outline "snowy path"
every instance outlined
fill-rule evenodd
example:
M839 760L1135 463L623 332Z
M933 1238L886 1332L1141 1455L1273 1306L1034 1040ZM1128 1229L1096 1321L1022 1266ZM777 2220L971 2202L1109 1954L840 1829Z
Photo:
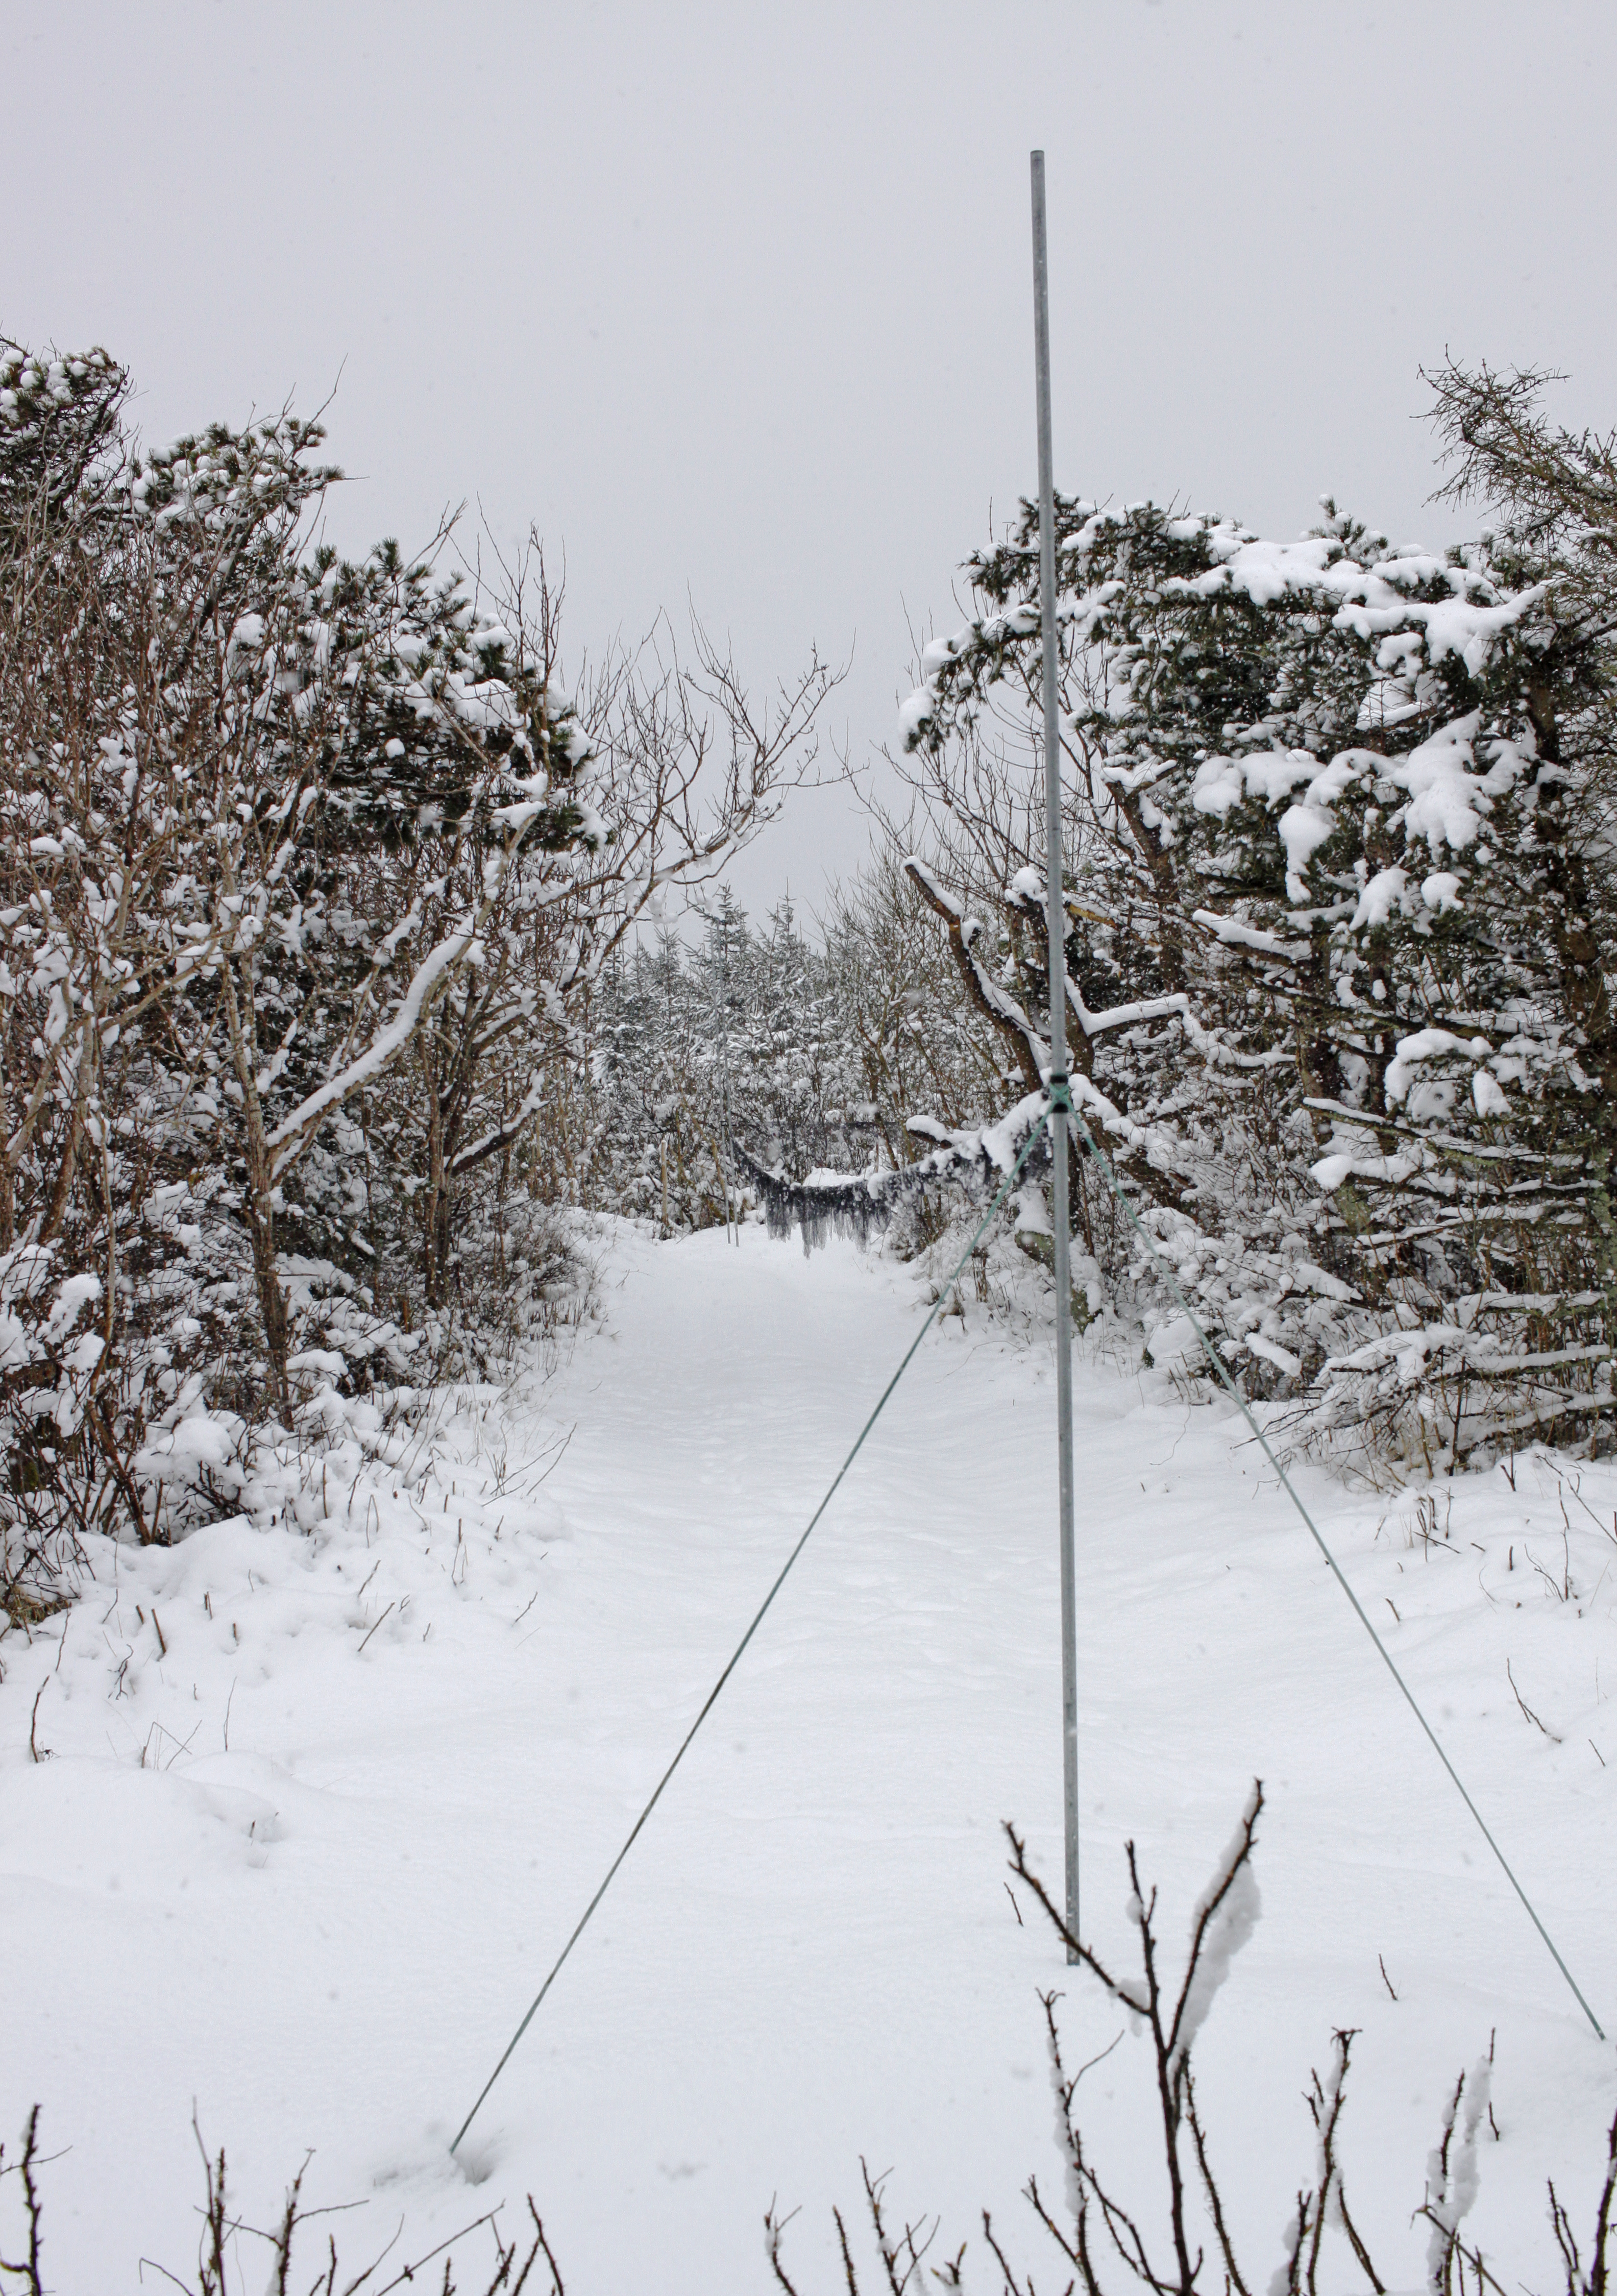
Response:
M442 1429L438 1478L349 1525L337 1492L316 1534L222 1526L160 1554L103 1553L66 1636L6 1641L0 1702L0 1916L9 1951L0 2025L0 2133L42 2099L48 2141L74 2150L45 2176L52 2283L65 2292L133 2287L138 2256L187 2268L196 2246L191 2102L258 2223L310 2145L309 2198L367 2205L332 2222L353 2269L407 2216L403 2259L497 2201L538 2200L575 2296L763 2290L762 2210L806 2203L788 2247L802 2286L830 2288L827 2201L858 2197L859 2154L893 2170L898 2210L942 2210L950 2253L989 2203L1046 2276L1015 2195L1029 2169L1055 2170L1036 1986L1063 1987L1075 2062L1117 2030L1006 1896L998 1822L1016 1818L1047 1875L1060 1866L1052 1405L1047 1356L949 1320L928 1343L464 2147L472 2186L443 2149L915 1326L915 1274L836 1246L811 1261L751 1232L660 1247L623 1232L603 1265L605 1320L547 1388ZM1079 1380L1085 1927L1114 1961L1128 1957L1120 1842L1136 1834L1173 1944L1255 1773L1270 1793L1258 1862L1266 1914L1205 2033L1203 2088L1253 2268L1267 2276L1312 2138L1298 2093L1336 2025L1363 2026L1347 2153L1356 2214L1401 2285L1418 2278L1421 2243L1408 2227L1446 2087L1498 2030L1498 2145L1486 2148L1478 2231L1541 2264L1544 2170L1586 2185L1613 2106L1611 2070L1314 1552L1229 1419L1179 1405L1167 1385L1090 1366ZM1545 1462L1456 1486L1444 1542L1417 1538L1415 1493L1379 1501L1301 1479L1597 2011L1617 2029L1613 1899L1617 1544L1569 1496ZM1084 2089L1100 2150L1147 2180L1140 2051L1127 2038ZM1584 1470L1581 1496L1611 1524L1617 1473ZM524 1464L576 1421L571 1445L542 1488Z

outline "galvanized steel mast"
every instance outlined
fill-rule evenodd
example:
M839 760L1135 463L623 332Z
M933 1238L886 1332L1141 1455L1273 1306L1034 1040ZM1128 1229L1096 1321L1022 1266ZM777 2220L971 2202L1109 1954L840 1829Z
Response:
M1059 1478L1065 1916L1070 1937L1079 1936L1075 1549L1072 1439L1068 1106L1070 1100L1065 1004L1063 851L1046 197L1044 152L1030 154L1033 245L1040 551L1040 593L1047 874L1047 897L1051 1062L1054 1258Z

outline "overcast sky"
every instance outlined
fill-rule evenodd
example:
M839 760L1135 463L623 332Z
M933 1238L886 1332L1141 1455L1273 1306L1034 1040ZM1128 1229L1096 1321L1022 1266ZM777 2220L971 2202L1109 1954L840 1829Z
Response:
M1406 0L1367 6L1291 0L908 0L528 5L125 0L23 8L0 12L6 228L0 241L0 330L29 344L105 345L134 369L149 438L330 393L330 451L354 477L330 509L332 537L351 552L388 533L419 545L446 505L467 498L505 537L535 526L567 562L569 627L580 645L697 605L759 687L792 673L811 644L855 660L833 719L857 765L892 735L915 627L954 626L953 569L1035 482L1027 152L1048 152L1057 485L1103 497L1175 496L1285 535L1303 529L1326 488L1399 537L1450 538L1454 522L1422 507L1433 481L1418 368L1443 355L1565 368L1557 412L1605 427L1617 418L1617 274L1612 116L1617 10L1580 0ZM787 886L810 908L866 844L857 807L829 791L803 800L735 872L738 892L759 909Z

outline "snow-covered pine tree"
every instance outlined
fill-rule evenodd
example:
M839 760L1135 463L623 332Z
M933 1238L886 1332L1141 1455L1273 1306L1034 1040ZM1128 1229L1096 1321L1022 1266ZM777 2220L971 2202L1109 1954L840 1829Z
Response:
M1522 580L1481 545L1439 558L1373 533L1335 512L1298 544L1267 543L1228 521L1057 503L1060 671L1071 838L1068 965L1076 1020L1072 1061L1138 1214L1227 1351L1260 1390L1306 1393L1312 1423L1370 1420L1434 1459L1531 1430L1591 1431L1611 1406L1602 1021L1592 985L1613 948L1604 815L1590 801L1606 751L1592 692L1605 671L1599 641L1561 626L1554 583ZM967 568L980 611L966 629L928 651L925 685L907 707L908 751L932 839L931 882L944 903L994 920L955 942L1013 1047L1044 1011L1040 840L1026 771L1040 681L1037 515L1026 507L1015 532ZM1128 1233L1104 1227L1092 1182L1079 1199L1103 1261L1151 1298L1153 1266ZM1547 740L1547 681L1563 709Z
M827 989L822 957L803 939L788 897L772 909L753 944L740 1044L729 1048L732 1063L739 1055L741 1088L732 1105L744 1141L769 1161L800 1176L844 1150L851 1074Z
M0 1292L8 1327L4 1402L13 1498L25 1513L41 1493L47 1521L125 1507L146 1528L133 1461L149 1412L183 1385L185 1362L239 1324L232 1252L201 1254L202 1208L232 1185L224 1173L203 1174L209 1023L199 982L219 971L228 922L209 909L205 881L230 839L204 756L215 736L203 692L218 647L285 559L289 537L329 475L312 461L320 431L286 417L235 435L220 430L144 461L134 454L119 419L127 379L103 354L45 361L9 348L0 364L0 1081L6 1103L0 1192Z
M189 1413L244 1411L292 1409L295 1381L361 1382L403 1365L411 1343L387 1317L401 1295L443 1302L466 1216L531 1155L546 1063L574 1029L570 1007L660 888L712 876L778 805L834 676L817 662L762 712L698 628L693 666L653 649L608 662L574 701L562 698L555 597L527 557L503 570L496 598L451 570L452 536L418 562L386 545L358 566L308 545L310 514L336 473L316 461L321 429L289 414L238 430L221 425L148 454L123 424L126 377L104 355L41 360L7 346L0 362L0 1282L4 1415L21 1513L82 1523L123 1513L152 1536L160 1483L168 1528L187 1476L175 1431Z

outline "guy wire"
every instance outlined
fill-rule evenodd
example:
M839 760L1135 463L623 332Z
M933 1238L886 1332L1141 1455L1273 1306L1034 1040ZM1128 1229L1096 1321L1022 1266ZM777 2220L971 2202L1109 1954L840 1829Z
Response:
M1039 1114L1010 1171L875 1406L661 1776L449 2146L454 2153L522 2037L744 1652L806 1545L974 1251L1003 1205L1048 1120L1048 1109Z
M1228 1391L1403 1696L1597 2037L1605 2040L1604 2031L1539 1916L1484 1820L1373 1623L1358 1600L1193 1308L1164 1254L1142 1223L1120 1185L1111 1160L1097 1142L1077 1106L1072 1112L1089 1153L1104 1174L1112 1193L1164 1275L1169 1287L1188 1319L1213 1371ZM1081 1093L1083 1079L1072 1080Z

